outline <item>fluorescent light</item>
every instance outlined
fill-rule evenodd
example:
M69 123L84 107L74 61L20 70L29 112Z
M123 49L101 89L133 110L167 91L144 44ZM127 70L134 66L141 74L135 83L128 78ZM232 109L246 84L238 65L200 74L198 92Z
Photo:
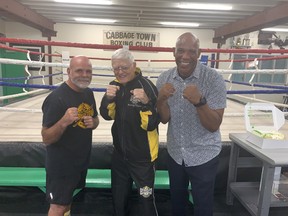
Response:
M232 6L231 5L219 4L212 4L196 3L185 3L181 2L183 3L179 3L178 7L182 9L190 9L207 10L232 10Z
M80 22L95 23L114 23L117 21L115 20L109 19L105 19L89 18L74 18L75 21Z
M177 22L160 22L160 24L170 26L175 26L190 27L198 27L199 25L199 23L193 23Z
M265 29L261 29L261 31L266 31L281 32L288 32L288 29L286 28L263 28Z
M55 2L68 3L84 4L90 4L105 5L111 5L112 3L112 1L108 0L54 0Z

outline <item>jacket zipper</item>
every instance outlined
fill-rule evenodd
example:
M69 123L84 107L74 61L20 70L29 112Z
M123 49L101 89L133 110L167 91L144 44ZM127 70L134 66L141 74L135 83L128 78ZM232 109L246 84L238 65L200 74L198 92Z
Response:
M121 145L123 153L124 160L126 160L127 159L126 154L126 150L124 142L124 135L125 131L124 124L124 118L126 114L125 103L126 103L125 98L125 93L126 89L124 85L123 87L123 91L121 96L122 104L122 111L121 115L122 119L121 132ZM124 100L124 104L123 102Z

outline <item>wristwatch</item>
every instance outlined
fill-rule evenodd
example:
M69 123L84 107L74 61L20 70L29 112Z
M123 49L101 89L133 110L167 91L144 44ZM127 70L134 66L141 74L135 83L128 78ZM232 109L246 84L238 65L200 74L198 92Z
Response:
M205 97L201 97L200 100L200 102L196 104L193 105L196 107L200 107L206 104L207 102Z

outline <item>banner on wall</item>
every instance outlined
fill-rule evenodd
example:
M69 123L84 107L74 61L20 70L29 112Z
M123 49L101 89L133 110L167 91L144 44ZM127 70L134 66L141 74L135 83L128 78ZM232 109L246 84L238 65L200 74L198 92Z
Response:
M155 47L159 47L159 41L160 33L150 32L129 31L113 30L104 30L103 33L103 44L111 45L128 46L136 46Z

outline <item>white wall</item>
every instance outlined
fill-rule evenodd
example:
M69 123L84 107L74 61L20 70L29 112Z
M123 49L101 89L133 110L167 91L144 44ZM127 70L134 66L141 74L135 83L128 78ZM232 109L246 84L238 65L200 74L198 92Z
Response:
M95 25L69 24L60 24L55 24L55 29L57 32L57 37L53 38L53 40L58 41L62 41L80 43L103 44L103 34L104 30L117 30L153 32L160 32L160 47L171 47L175 46L176 38L181 34L187 31L187 29L172 29L164 28L160 29L152 28L143 28L115 26ZM158 59L173 60L173 56L172 53L158 52L138 52L134 51L135 59L140 59L151 60ZM113 51L108 51L89 49L80 49L70 48L71 55L75 55L81 53L90 56L107 58L111 57ZM202 47L209 48L215 48L217 45L212 43L213 30L192 30L201 40ZM62 47L55 47L54 51L60 52L68 48ZM110 65L110 62L104 62L106 61L98 62L99 65ZM168 63L158 63L153 65L156 67L162 64L166 67ZM147 64L139 63L140 65L147 66ZM168 66L175 64L173 63Z

